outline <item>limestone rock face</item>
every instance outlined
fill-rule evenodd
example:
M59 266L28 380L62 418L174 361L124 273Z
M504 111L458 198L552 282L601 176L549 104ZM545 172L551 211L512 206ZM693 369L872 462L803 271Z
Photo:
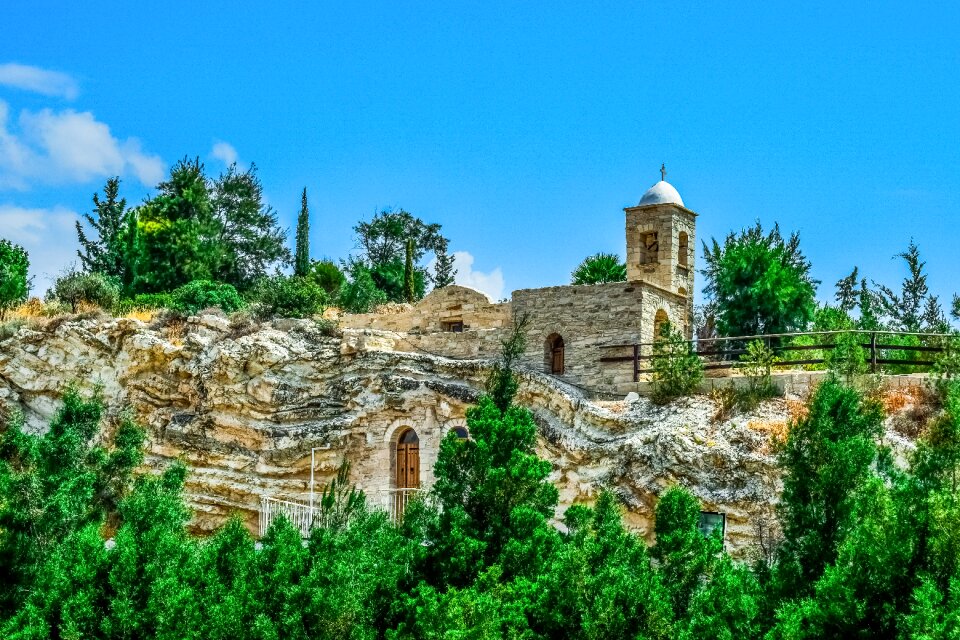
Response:
M131 319L75 320L44 328L26 326L0 344L0 411L21 410L30 429L44 430L66 385L74 384L87 393L102 385L111 421L129 409L148 430L148 466L157 470L178 457L189 465L187 496L195 514L192 528L210 532L236 511L254 531L262 496L308 501L312 456L317 487L330 480L344 458L352 463L352 477L375 504L386 505L393 487L396 441L403 429L414 428L420 439L421 481L429 486L440 440L450 429L465 425L465 411L478 397L490 362L479 360L454 360L412 351L399 333L347 328L341 336L327 336L315 322L285 320L239 330L222 317L204 316L155 328ZM713 423L714 405L705 398L686 399L662 408L636 397L630 403L589 401L580 391L540 372L522 371L518 401L532 410L539 426L539 453L553 464L552 478L560 492L562 509L576 502L591 502L604 486L616 491L626 506L628 523L650 539L657 495L675 483L693 490L707 510L727 514L727 548L743 553L753 544L755 524L769 516L780 486L770 449L770 432L784 429L788 407L782 399L764 404L754 415Z

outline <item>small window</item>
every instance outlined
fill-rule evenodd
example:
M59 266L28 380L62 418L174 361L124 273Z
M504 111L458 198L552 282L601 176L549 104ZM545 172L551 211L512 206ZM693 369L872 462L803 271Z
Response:
M462 333L464 329L463 321L447 321L441 323L442 330L445 332Z
M658 233L654 231L650 231L641 234L641 247L642 251L640 264L647 265L657 264L659 258L659 252Z
M725 514L714 512L700 512L698 527L701 533L706 537L711 536L715 530L719 529L722 540L725 534Z
M688 234L685 232L680 232L678 246L678 264L683 267L688 267Z
M453 427L452 432L455 433L458 439L465 440L469 438L469 434L467 428L460 426L458 426L454 428Z

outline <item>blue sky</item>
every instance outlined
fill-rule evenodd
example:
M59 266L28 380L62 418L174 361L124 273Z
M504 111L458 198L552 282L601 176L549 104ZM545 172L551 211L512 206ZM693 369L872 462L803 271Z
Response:
M38 290L75 257L74 219L108 175L121 174L127 200L138 202L175 159L199 155L214 174L230 159L257 163L268 199L290 227L305 185L311 198L313 257L343 257L355 247L351 227L384 206L402 207L429 221L440 222L458 253L463 279L499 298L514 289L565 283L582 257L600 250L623 253L623 211L657 180L662 161L689 208L696 210L701 241L759 220L799 232L825 299L854 264L880 283L899 284L903 265L890 258L914 238L929 266L932 290L946 297L960 289L955 253L960 191L960 12L953 3L621 3L543 2L266 3L77 3L10 0L0 16L0 235L27 245L33 257Z

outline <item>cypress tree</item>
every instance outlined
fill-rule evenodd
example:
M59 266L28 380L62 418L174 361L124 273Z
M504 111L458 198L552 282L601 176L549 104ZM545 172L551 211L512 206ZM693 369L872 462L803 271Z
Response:
M294 275L301 277L305 277L308 273L310 268L309 245L309 214L306 188L304 188L302 195L302 201L301 210L298 218L296 232L296 248L294 264Z
M404 275L404 293L406 301L410 303L414 303L416 298L415 291L414 268L414 243L413 239L408 239L406 243L406 255Z

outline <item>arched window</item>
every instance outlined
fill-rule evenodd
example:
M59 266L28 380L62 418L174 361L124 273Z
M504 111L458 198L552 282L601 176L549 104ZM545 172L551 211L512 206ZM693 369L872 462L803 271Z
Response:
M680 232L678 246L678 264L683 267L688 267L688 255L689 251L688 246L688 234L685 232Z
M545 360L546 370L550 373L556 375L563 375L565 368L565 347L563 338L557 334L552 334L546 339L545 352Z
M413 429L408 428L402 432L397 442L396 457L396 489L418 489L420 485L419 437Z
M464 440L468 439L469 435L468 431L465 427L461 426L457 426L452 429L452 432L456 434L457 438Z
M654 318L653 335L654 342L664 337L663 334L664 328L669 322L667 314L665 310L659 309L656 313Z

